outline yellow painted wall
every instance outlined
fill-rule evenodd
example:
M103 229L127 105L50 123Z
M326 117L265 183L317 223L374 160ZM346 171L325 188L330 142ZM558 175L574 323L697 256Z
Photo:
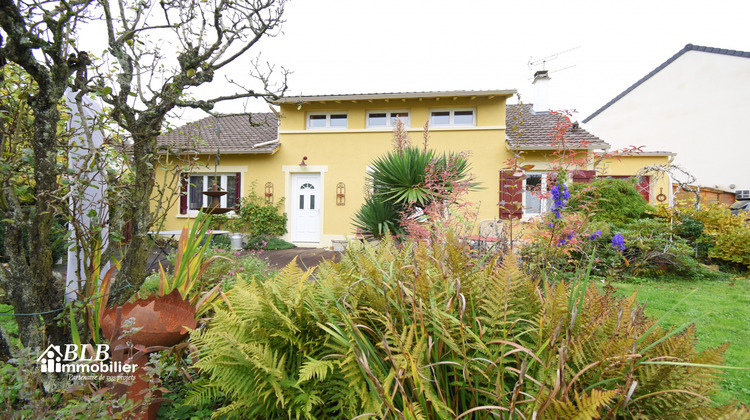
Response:
M366 115L368 111L409 110L412 125L407 129L413 145L423 145L423 127L432 109L475 108L477 123L475 127L431 128L429 146L441 152L470 152L472 172L481 184L482 190L470 192L467 200L481 204L478 220L497 218L498 184L498 172L511 156L505 145L505 97L496 97L492 99L478 97L473 100L469 98L457 98L392 100L352 101L317 103L305 103L300 111L295 104L281 105L280 133L281 145L275 155L222 155L218 173L242 172L243 196L247 194L251 181L256 180L256 191L260 196L267 181L274 184L274 200L286 199L285 211L290 215L291 173L316 172L325 167L322 177L323 223L320 246L328 246L332 239L342 239L355 233L350 220L364 202L367 166L376 158L391 150L393 133L391 129L366 129ZM344 112L348 113L348 130L306 130L307 112ZM179 213L179 203L171 209L163 230L180 229L188 219ZM200 160L205 165L196 169L195 173L214 173L213 156L201 156ZM344 182L346 189L345 206L336 205L336 185ZM304 155L308 158L304 167L299 165Z
M610 158L602 160L597 166L597 172L598 176L632 176L638 173L642 168L652 165L664 165L668 164L670 160L670 156L639 155L641 156L623 156ZM646 174L650 177L650 202L652 205L663 204L671 205L671 182L666 174L651 172ZM667 197L665 201L658 201L657 198L661 194Z
M367 129L366 124L367 111L409 111L411 123L407 130L413 144L418 146L423 144L423 127L433 109L475 108L477 124L473 127L461 127L431 128L429 146L441 152L471 152L470 161L473 173L481 184L482 189L470 193L467 200L480 204L478 221L497 218L498 214L498 171L506 166L513 153L507 149L505 138L505 97L498 96L491 99L487 97L395 100L333 101L304 103L299 110L297 104L284 104L280 106L280 147L274 155L222 155L218 173L242 173L242 195L246 196L252 182L256 181L256 193L263 196L265 183L272 182L274 190L274 202L285 199L285 211L291 217L291 173L322 172L322 219L321 242L302 246L329 246L334 239L342 239L355 233L350 220L364 202L367 166L376 158L392 150L392 129ZM311 112L346 112L348 116L348 128L344 130L306 130L307 115ZM648 157L628 157L619 162L611 160L598 167L607 169L611 175L631 175L646 164L666 162L666 158ZM522 163L536 164L530 171L545 171L551 168L550 162L554 157L551 152L527 151L522 154ZM188 217L179 214L179 203L171 209L163 230L181 229ZM214 156L201 156L203 166L196 169L195 173L214 173ZM342 182L346 188L345 206L336 204L336 185ZM299 165L306 155L306 166ZM291 239L288 233L284 239Z
M498 171L510 156L505 146L505 97L495 97L494 99L476 98L472 101L468 98L427 99L357 101L306 103L299 111L296 104L282 105L280 135L282 146L274 158L278 165L298 165L304 156L308 157L306 163L308 167L326 166L328 170L324 175L324 211L323 242L354 233L351 223L352 216L364 204L367 166L376 158L392 150L392 129L366 129L366 116L368 111L386 111L409 110L411 125L407 130L413 145L423 145L423 127L433 109L472 108L476 110L477 127L449 128L431 128L429 146L441 152L455 152L470 151L472 172L482 184L483 189L471 192L467 199L480 205L479 220L497 217L498 185ZM346 111L348 116L348 130L306 130L306 120L308 112L339 112ZM336 206L336 186L340 181L346 185L346 206Z

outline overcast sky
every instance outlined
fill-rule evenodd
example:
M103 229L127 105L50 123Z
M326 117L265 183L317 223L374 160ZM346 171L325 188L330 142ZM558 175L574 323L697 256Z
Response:
M456 90L517 89L525 102L533 102L530 85L533 72L546 67L551 77L551 105L553 109L577 109L580 121L690 43L703 46L750 51L750 1L683 1L659 0L600 1L404 0L290 0L287 5L283 34L259 44L263 59L291 69L288 95ZM250 110L268 110L265 104L250 104Z

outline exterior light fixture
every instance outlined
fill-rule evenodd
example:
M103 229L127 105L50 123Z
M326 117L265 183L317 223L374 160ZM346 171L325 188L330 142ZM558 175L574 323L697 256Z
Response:
M306 166L306 162L305 161L309 158L306 156L305 155L302 159L302 160L299 165L300 166Z

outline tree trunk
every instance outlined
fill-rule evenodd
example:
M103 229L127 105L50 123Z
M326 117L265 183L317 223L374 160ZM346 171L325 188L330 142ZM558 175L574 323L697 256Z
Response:
M16 314L23 314L15 316L19 329L19 339L27 347L41 347L48 343L61 344L69 342L69 337L65 328L59 326L55 318L64 304L64 285L53 276L52 267L51 231L55 211L53 200L58 187L58 174L56 138L59 115L56 101L50 101L49 97L35 100L33 105L35 134L31 142L34 153L34 172L36 203L28 225L28 261L25 255L23 240L24 220L26 216L18 213L24 210L15 208L14 223L8 224L6 231L6 250L11 260L11 269L8 275L9 292Z
M109 305L120 305L126 302L142 285L146 276L146 265L152 246L147 234L153 222L153 216L151 212L151 198L154 186L154 168L157 163L155 150L156 134L152 136L134 136L134 182L131 192L131 220L132 235L122 265L122 270L117 276L113 285L109 301Z

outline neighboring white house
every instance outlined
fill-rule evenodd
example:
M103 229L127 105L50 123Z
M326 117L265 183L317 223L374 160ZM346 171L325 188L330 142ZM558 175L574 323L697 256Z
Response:
M616 148L631 146L645 146L643 150L669 150L677 154L675 162L694 173L698 185L732 191L750 189L750 99L750 53L688 44L676 54L584 120L589 131L605 139Z

